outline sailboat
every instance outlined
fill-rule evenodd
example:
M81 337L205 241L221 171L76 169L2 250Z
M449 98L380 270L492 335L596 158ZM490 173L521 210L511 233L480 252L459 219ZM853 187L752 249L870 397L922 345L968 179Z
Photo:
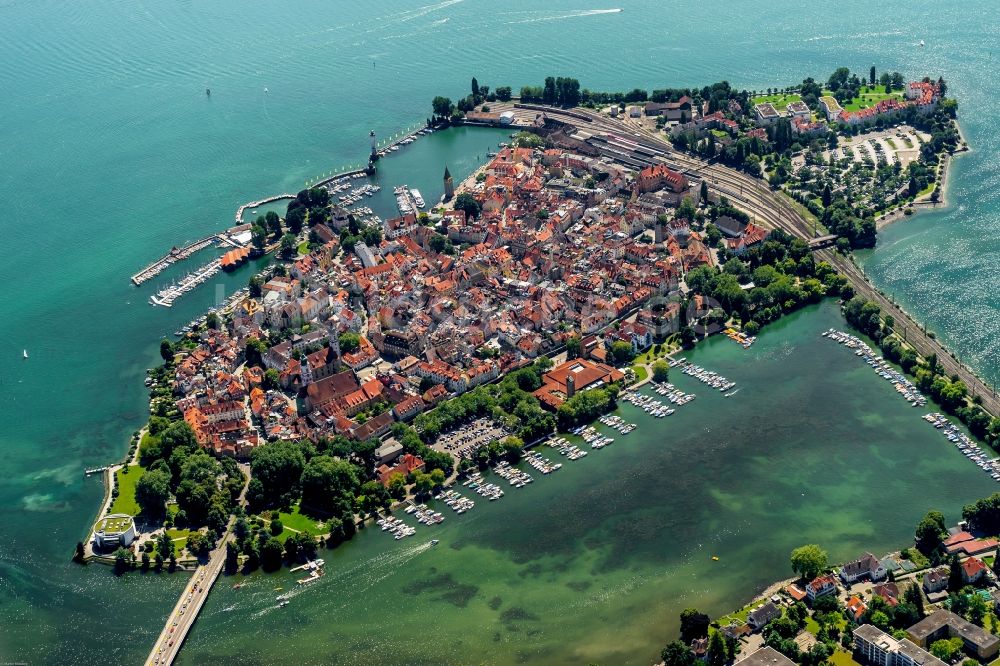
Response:
M921 39L919 43L920 48L925 46L925 44L924 40Z
M26 349L24 349L23 352L23 357L24 359L28 359L29 357L28 353Z

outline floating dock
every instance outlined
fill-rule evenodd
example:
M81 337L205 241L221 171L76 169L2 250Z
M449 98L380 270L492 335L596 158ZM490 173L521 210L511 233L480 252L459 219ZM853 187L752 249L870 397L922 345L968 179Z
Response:
M150 297L150 304L159 306L171 307L174 301L181 296L204 282L221 270L221 259L216 259L211 262L182 278L178 283L162 290Z

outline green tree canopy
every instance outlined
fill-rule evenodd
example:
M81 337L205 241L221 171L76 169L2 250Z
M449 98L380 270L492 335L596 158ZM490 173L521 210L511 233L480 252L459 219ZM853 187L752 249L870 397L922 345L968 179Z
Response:
M170 493L171 476L169 472L161 467L153 470L146 470L142 475L136 485L136 500L140 507L142 513L152 517L157 517L163 515L166 501L169 499Z
M305 467L302 473L302 505L330 514L342 517L349 512L353 500L359 489L359 469L350 463L325 456L315 456Z
M669 364L663 360L657 360L652 365L652 371L653 379L658 382L664 382L668 380L669 374Z
M255 448L251 454L251 468L254 479L260 481L261 500L264 506L274 506L290 504L298 494L305 460L302 450L298 443L283 440Z
M927 512L917 526L915 533L915 541L917 549L925 555L929 555L940 547L947 533L943 514L940 511L932 510Z
M481 206L471 193L463 192L456 197L454 204L454 209L464 211L469 218L477 218L481 211Z
M661 659L664 663L664 666L694 666L697 661L694 654L688 645L681 641L673 641L664 648L661 653Z
M792 570L803 578L808 580L816 577L821 571L827 567L827 553L817 545L813 544L808 544L795 549L791 553L791 562Z
M680 613L680 625L681 639L687 643L694 639L707 636L709 626L711 621L709 616L693 608L687 608Z

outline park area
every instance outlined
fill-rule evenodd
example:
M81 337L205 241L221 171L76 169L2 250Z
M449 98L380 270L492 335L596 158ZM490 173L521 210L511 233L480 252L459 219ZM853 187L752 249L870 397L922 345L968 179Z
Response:
M886 92L885 86L878 85L874 86L861 86L858 96L846 103L841 103L842 108L847 111L856 111L872 107L885 99L894 98L901 100L903 99L903 93L899 91ZM824 95L833 95L832 91L823 91Z
M753 98L752 102L754 106L766 103L771 104L779 113L783 112L790 103L801 101L802 99L799 94L791 93L780 93L758 96Z
M114 499L110 508L110 513L114 514L119 513L135 516L139 514L140 508L136 500L136 486L145 469L138 465L119 468L116 472L116 487L119 493Z

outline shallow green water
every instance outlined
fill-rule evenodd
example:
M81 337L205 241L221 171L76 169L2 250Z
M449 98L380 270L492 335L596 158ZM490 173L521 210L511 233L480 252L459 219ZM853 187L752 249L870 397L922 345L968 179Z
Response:
M293 575L254 575L242 590L223 583L212 595L182 654L182 663L280 663L292 650L303 663L384 664L513 664L647 664L676 630L679 610L694 605L715 616L741 604L772 581L789 576L788 554L795 546L812 541L825 545L836 562L871 548L880 554L906 543L925 508L935 505L954 517L966 498L989 493L996 485L948 443L851 352L819 336L822 329L844 326L834 303L829 302L771 327L749 351L719 337L689 357L737 382L741 390L730 399L675 371L672 382L699 397L666 419L655 419L627 404L619 412L640 427L615 443L532 483L458 517L445 508L446 522L399 543L375 528L325 557L329 574L321 581L296 592L288 608L276 609L273 587L294 588ZM270 639L247 645L247 625Z
M156 361L158 340L246 281L250 268L220 277L166 311L145 305L154 284L134 290L127 277L171 246L228 227L238 204L269 194L297 190L305 180L365 158L370 128L385 136L422 121L434 94L461 95L472 75L487 85L540 83L545 75L575 75L590 89L699 84L725 78L743 87L768 87L831 71L839 65L945 75L962 102L963 125L976 150L954 169L952 196L968 207L890 228L868 267L922 318L941 312L931 324L987 374L995 362L997 161L993 51L1000 52L992 3L890 2L877 11L861 0L801 10L792 0L710 6L692 0L623 2L620 14L566 0L548 2L455 0L423 5L399 0L371 3L320 2L280 3L189 0L168 3L48 0L0 0L0 156L0 199L8 251L0 265L0 445L5 465L0 487L0 657L42 663L90 663L96 658L135 662L144 655L183 580L139 576L115 580L104 567L81 571L67 563L73 544L85 536L101 496L100 481L83 478L82 469L120 459L129 433L145 419L142 371ZM404 179L433 201L445 160L458 177L496 140L456 133L413 144ZM690 598L738 596L751 587L724 578L676 593L665 588L655 601L674 612ZM801 427L777 428L786 417L773 416L761 447L787 449ZM761 470L758 485L782 484L791 473L792 453ZM573 611L564 610L545 636L549 646L560 642L553 632L572 637ZM661 619L638 590L626 617ZM924 509L924 488L896 485L916 514ZM700 494L716 501L754 503L728 487ZM871 516L872 530L899 529L892 511ZM954 506L981 493L976 486L956 482ZM604 640L591 621L579 621L583 643ZM403 179L405 155L384 163L384 174ZM618 554L628 567L652 557L640 542L633 556ZM357 631L375 644L394 631L386 620L381 631ZM317 655L337 644L310 628ZM216 637L196 630L193 645L204 652ZM939 463L929 448L913 465L930 468ZM989 286L979 292L961 290L971 278ZM360 611L344 627L374 621ZM804 515L827 510L802 499ZM846 415L844 427L871 427L869 416L852 425ZM627 57L610 57L618 44L627 44ZM806 393L798 410L809 409L816 394ZM865 478L862 456L850 478ZM235 634L223 651L252 635ZM749 15L768 29L748 28ZM672 503L659 510L682 515Z

